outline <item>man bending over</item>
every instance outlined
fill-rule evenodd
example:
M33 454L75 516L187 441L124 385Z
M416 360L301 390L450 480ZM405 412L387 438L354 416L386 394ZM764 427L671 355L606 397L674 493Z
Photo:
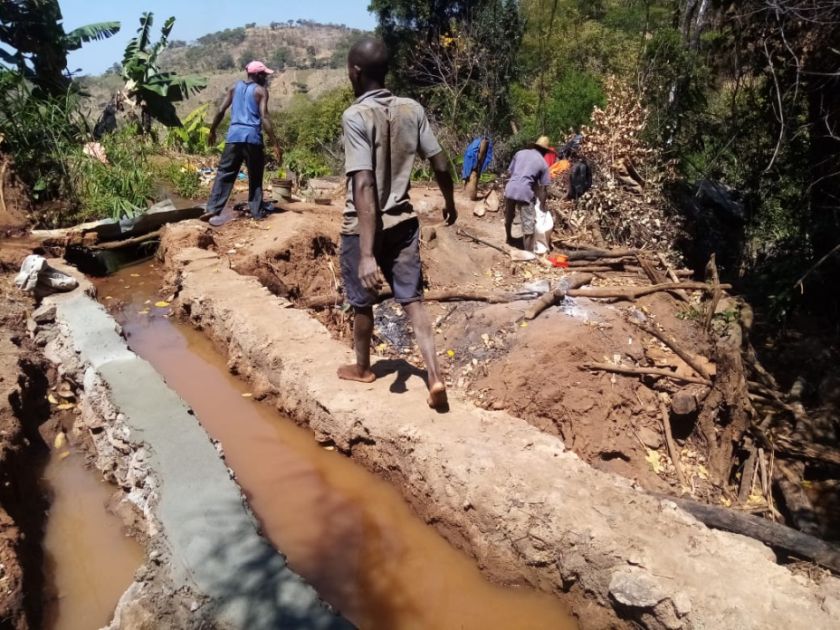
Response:
M355 44L348 54L348 74L357 100L342 114L347 180L347 199L342 228L340 259L343 284L347 300L355 309L354 336L356 363L338 368L339 378L369 383L376 379L370 367L370 348L373 329L373 305L376 301L379 288L387 281L396 300L408 314L428 372L429 404L432 408L446 409L447 397L437 359L431 323L422 302L422 279L419 249L419 221L409 199L410 180L416 155L429 159L445 201L443 217L448 225L454 224L457 217L448 160L430 128L424 109L412 99L394 97L384 86L389 61L387 47L377 39L366 38Z

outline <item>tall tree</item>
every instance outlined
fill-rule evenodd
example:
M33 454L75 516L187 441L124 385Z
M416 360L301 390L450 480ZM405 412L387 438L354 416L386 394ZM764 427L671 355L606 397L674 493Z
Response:
M508 89L514 69L524 26L517 0L371 0L370 10L376 14L379 24L377 33L391 49L393 59L392 74L396 87L422 100L437 114L464 134L501 129L509 118Z
M86 25L66 33L63 26L63 17L57 0L3 0L0 4L0 43L12 48L11 52L0 47L0 62L17 69L36 87L36 91L49 96L56 96L66 93L71 85L71 76L66 72L68 53L78 49L85 43L110 37L120 30L120 22L105 22Z

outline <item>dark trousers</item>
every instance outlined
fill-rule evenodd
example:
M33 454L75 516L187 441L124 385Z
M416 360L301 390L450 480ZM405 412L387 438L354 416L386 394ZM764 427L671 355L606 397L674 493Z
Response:
M217 173L207 205L207 213L218 214L223 210L228 200L241 167L244 160L247 168L249 183L249 206L252 216L259 216L261 212L263 189L263 178L265 163L264 149L262 145L246 143L226 143L218 166Z

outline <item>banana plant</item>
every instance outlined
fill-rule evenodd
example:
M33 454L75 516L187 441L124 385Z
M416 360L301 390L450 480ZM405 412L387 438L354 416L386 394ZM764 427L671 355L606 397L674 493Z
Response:
M195 109L183 119L182 126L170 128L167 134L165 143L168 147L178 149L188 154L195 155L205 154L208 149L207 142L209 137L210 127L205 120L210 104L206 103ZM210 147L210 151L219 151L225 142L216 147Z
M161 29L161 33L157 42L152 43L151 34L153 23L153 13L147 12L142 14L137 34L128 44L125 50L122 65L122 76L125 83L124 90L128 99L140 109L142 130L147 133L151 130L152 118L169 127L178 127L182 124L177 115L174 103L182 101L205 88L207 83L205 78L194 76L178 76L175 72L162 71L158 65L158 57L167 46L169 37L175 22L175 17L168 18Z
M67 70L67 57L69 52L81 48L84 43L105 39L114 35L120 30L120 23L112 21L90 24L66 33L63 26L63 17L57 0L1 0L0 5L0 64L15 69L36 88L37 95L53 97L65 96L72 86L71 77Z

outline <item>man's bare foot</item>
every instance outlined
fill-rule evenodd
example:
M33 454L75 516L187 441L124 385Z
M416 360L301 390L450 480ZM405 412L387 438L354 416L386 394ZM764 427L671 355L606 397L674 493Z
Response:
M446 389L443 383L437 382L432 384L429 390L428 406L437 410L445 410L448 406L448 399Z
M350 365L345 365L338 368L337 375L340 379L360 382L365 383L371 383L375 381L376 377L374 373L368 369L361 368L355 364Z

